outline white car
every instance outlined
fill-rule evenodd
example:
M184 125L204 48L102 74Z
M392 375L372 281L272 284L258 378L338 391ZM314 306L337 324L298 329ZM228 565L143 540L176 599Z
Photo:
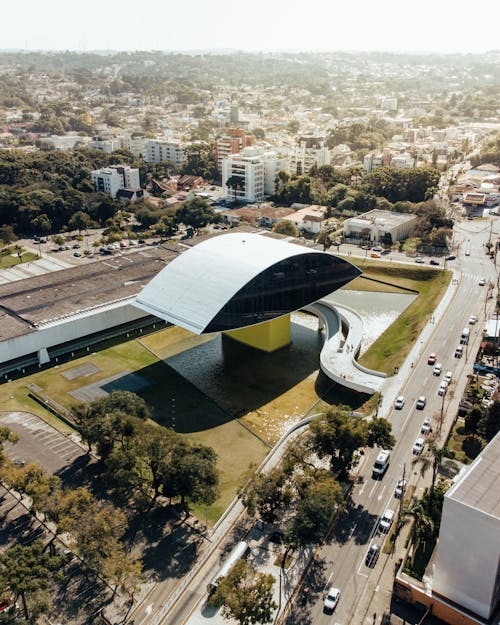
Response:
M449 370L448 370L445 375L444 378L448 383L448 384L451 383L452 379L452 372Z
M426 397L424 396L419 396L416 403L416 409L421 410L423 410L426 404Z
M433 375L438 376L441 374L442 370L442 363L436 363L433 370Z
M486 282L484 278L482 278L480 279L478 284L481 286L485 286Z
M446 379L443 379L438 389L438 396L444 396L446 393L448 387L448 383Z
M474 325L477 321L478 320L476 316L475 315L471 315L468 322L470 325Z
M406 480L402 478L398 481L394 493L394 497L398 499L401 499L404 495L404 493L406 489Z
M420 455L425 445L425 441L424 438L420 437L418 438L417 438L414 444L412 449L412 453L415 455Z
M404 397L402 396L398 396L395 402L395 409L401 410L403 408L405 401Z
M382 532L388 532L393 522L395 513L390 509L386 509L381 518L379 522L379 530Z
M421 426L421 433L425 435L425 434L429 434L432 430L432 423L431 418L427 417L428 418L425 418Z
M338 603L340 596L341 590L335 587L331 587L329 590L327 595L324 601L324 611L330 613L334 611Z

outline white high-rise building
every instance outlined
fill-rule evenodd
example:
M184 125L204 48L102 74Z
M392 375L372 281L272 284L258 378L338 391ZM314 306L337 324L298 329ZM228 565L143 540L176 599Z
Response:
M237 154L231 155L222 161L222 179L224 195L227 199L244 201L252 203L261 201L268 195L272 195L275 191L275 180L279 171L286 171L287 162L285 157L279 156L273 151L267 150L261 147L247 147ZM239 184L226 184L229 179L235 183L239 180Z
M164 161L170 161L175 167L179 167L186 159L185 149L185 145L179 141L169 140L171 141L153 140L148 140L146 143L146 148L145 161L147 162L158 163Z
M131 189L135 190L140 189L140 178L138 169L123 165L115 165L97 170L91 171L92 180L96 191L106 193L115 199L120 189Z
M481 617L487 621L500 604L500 434L499 432L470 466L463 469L455 479L454 485L445 493L437 552L435 558L433 582L433 592Z
M293 147L288 156L288 170L290 174L307 174L313 165L321 166L330 164L332 159L332 154L328 147L326 147L324 138L318 138L310 136L300 138L296 146Z

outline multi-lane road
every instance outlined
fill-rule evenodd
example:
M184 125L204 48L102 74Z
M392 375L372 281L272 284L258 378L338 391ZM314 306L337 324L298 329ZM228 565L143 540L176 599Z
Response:
M388 556L382 553L375 566L370 568L365 565L366 554L373 541L382 547L384 536L378 532L379 519L386 508L398 511L399 500L394 497L395 486L404 473L410 487L419 488L420 470L414 466L412 448L425 417L432 417L434 432L439 432L441 415L443 415L442 437L450 426L454 416L448 405L462 393L478 347L486 313L490 310L493 299L487 297L494 292L488 284L497 286L497 272L492 260L485 254L484 245L490 238L494 243L500 223L486 221L466 222L458 223L455 229L456 240L460 243L456 260L448 262L448 268L454 270L454 279L458 281L446 308L426 332L426 340L417 347L419 353L412 366L407 367L408 375L398 390L406 399L403 410L394 410L392 406L386 416L390 419L397 442L392 452L389 468L382 480L372 480L371 471L378 449L371 450L360 473L359 483L354 487L349 504L328 541L318 554L319 561L323 563L322 588L317 588L305 614L304 606L294 606L287 620L288 625L303 623L346 625L373 622L370 609L370 594L380 590L380 576ZM329 585L341 589L341 597L333 616L323 612L323 600ZM471 333L469 342L462 358L455 358L454 353L464 327L470 327ZM438 396L437 392L443 373L448 370L453 371L453 381L445 397ZM426 363L429 352L435 352L443 367L441 376L433 376L433 367ZM427 402L424 410L415 410L416 399L422 395L426 396ZM478 316L478 322L474 325L467 324L471 314ZM487 281L484 287L479 284L482 277Z

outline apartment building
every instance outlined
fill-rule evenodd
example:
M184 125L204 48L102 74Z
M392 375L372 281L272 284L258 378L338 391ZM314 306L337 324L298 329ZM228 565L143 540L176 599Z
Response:
M176 167L178 167L186 160L185 145L179 141L169 140L170 141L156 140L147 140L145 148L145 161L151 163L158 163L164 161L169 161Z
M246 147L237 154L231 155L222 161L222 179L224 196L230 201L261 202L265 197L274 193L276 177L279 171L286 171L287 162L285 156L279 156L276 152L259 147ZM227 185L228 180L231 184Z
M91 172L92 181L96 191L109 194L112 198L116 198L119 190L124 189L135 190L140 189L140 181L139 170L125 165L115 165L97 170Z
M332 158L332 154L325 143L325 139L311 136L305 136L299 138L297 145L292 148L288 156L288 170L290 174L307 174L313 165L321 166L331 164Z
M216 140L216 157L218 170L222 173L222 161L233 154L238 154L241 150L254 144L254 137L246 135L245 130L240 128L235 128L231 129L228 129L226 134Z
M378 167L393 167L397 169L410 169L416 166L416 159L411 155L407 153L401 154L394 154L389 150L384 150L382 153L378 152L368 153L363 160L363 166L368 174Z

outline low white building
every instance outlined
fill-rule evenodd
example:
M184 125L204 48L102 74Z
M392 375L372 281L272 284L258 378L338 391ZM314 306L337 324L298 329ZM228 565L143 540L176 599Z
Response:
M464 467L455 479L454 484L445 495L437 550L434 567L433 592L487 620L491 617L500 602L500 432L488 445L469 467Z
M300 232L305 232L311 234L318 235L321 230L322 225L325 219L326 207L317 205L310 205L306 206L302 205L298 205L298 208L282 218L285 220L292 221ZM293 208L296 205L292 205Z
M260 147L247 147L237 154L233 154L222 161L222 179L224 196L231 201L260 202L267 196L274 194L276 177L279 171L286 171L286 158L273 151ZM230 178L232 182L238 181L240 183L228 185L226 183Z
M392 242L404 240L412 235L417 221L417 215L405 214L382 210L375 209L351 218L345 220L343 226L343 234L345 239L361 239L373 242L387 241L389 234Z

